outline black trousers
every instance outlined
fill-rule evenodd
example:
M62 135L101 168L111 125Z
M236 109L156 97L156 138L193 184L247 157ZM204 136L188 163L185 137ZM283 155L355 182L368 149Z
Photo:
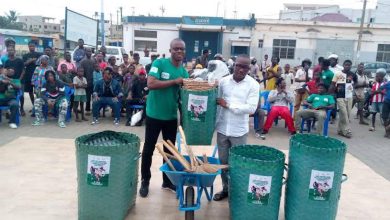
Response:
M93 92L93 86L91 85L92 86L87 86L86 90L87 100L85 110L87 111L91 111L91 99Z
M142 153L141 172L142 181L147 184L150 182L151 174L150 168L151 168L153 152L154 152L155 148L160 132L162 132L163 138L165 140L171 140L174 144L176 140L177 126L177 119L173 120L160 120L152 118L147 116L146 119L145 137L145 141ZM167 176L163 172L163 184L171 184L171 182ZM165 147L164 148L164 152L169 152Z

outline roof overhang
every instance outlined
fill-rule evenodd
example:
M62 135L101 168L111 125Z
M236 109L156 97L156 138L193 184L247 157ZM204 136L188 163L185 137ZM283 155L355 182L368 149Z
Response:
M181 30L185 30L200 31L224 31L226 28L226 26L214 25L199 25L181 24L177 24L176 27Z

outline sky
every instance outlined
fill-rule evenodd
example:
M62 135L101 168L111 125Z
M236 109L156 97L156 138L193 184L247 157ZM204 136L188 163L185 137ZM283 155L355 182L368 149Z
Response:
M104 0L104 6L105 20L110 20L110 13L114 24L117 20L117 12L121 6L123 9L123 16L128 16L133 14L138 15L143 15L162 16L161 7L165 8L164 16L170 16L179 17L184 15L195 16L216 16L228 18L249 18L249 13L254 13L257 18L278 18L279 11L283 9L283 3L323 4L338 4L342 8L353 8L358 9L362 8L363 0L272 0L268 1L262 0L166 0ZM0 0L1 9L0 14L3 15L10 10L16 10L19 15L40 15L55 18L58 23L60 19L64 19L65 11L65 7L85 15L91 17L98 11L100 14L101 0L4 0ZM368 0L368 8L375 8L376 0ZM235 16L234 11L237 11Z

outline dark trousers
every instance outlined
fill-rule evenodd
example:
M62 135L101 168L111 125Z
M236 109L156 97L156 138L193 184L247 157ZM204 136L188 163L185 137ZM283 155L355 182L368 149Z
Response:
M91 111L91 97L93 93L93 86L88 86L86 89L87 100L85 110L87 111Z
M389 120L390 114L390 102L389 100L385 100L383 103L382 110L382 118L385 124L385 126L388 126L390 124Z
M120 101L116 101L116 102L113 101L113 97L99 97L99 99L98 100L93 102L93 117L97 119L99 116L100 109L105 106L110 106L112 109L113 110L115 119L119 120L120 118L120 105L121 107Z
M11 113L9 123L16 123L16 117L18 113L19 103L14 99L1 99L0 102L0 106L10 106L10 111Z
M143 107L143 111L141 121L143 121L146 117L146 112L145 110L146 106L146 102L143 100L126 100L126 116L127 120L131 120L132 115L135 109L131 108L132 105L142 105Z
M141 171L142 181L148 185L151 177L151 172L150 170L152 162L152 158L153 154L160 132L162 132L163 140L171 140L174 144L176 140L177 126L177 119L173 120L160 120L152 118L147 116L146 119L145 137L145 141L142 153ZM167 176L163 172L163 184L171 184L171 182ZM164 152L169 152L165 147L164 148Z

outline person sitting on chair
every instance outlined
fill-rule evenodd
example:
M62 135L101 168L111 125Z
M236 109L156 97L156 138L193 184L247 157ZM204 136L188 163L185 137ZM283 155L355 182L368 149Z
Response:
M119 125L120 113L120 100L123 95L121 87L118 81L114 80L112 77L113 72L112 68L108 67L103 71L103 79L99 80L96 84L94 88L93 99L93 118L92 125L99 123L98 119L99 115L99 112L102 107L106 105L110 106L113 110L114 114L114 123L117 127Z
M43 109L44 105L48 105L48 112L57 107L58 113L58 126L62 128L66 127L65 123L65 119L68 107L68 103L65 96L64 91L65 93L65 88L64 84L59 82L56 78L56 73L52 70L47 70L44 75L45 79L45 83L42 85L41 90L37 93L40 94L34 102L35 116L35 120L31 125L36 126L42 125L44 120Z
M316 132L322 136L324 122L327 116L327 110L335 108L335 101L332 95L326 94L327 90L325 84L321 83L317 85L318 90L318 94L312 94L304 101L303 105L305 105L309 108L300 110L296 113L297 117L295 119L295 125L298 131L301 124L300 122L301 118L306 119L311 118L315 118L317 121L317 127Z
M263 130L262 134L267 134L273 123L279 116L283 118L286 122L289 131L292 135L296 133L293 120L289 108L290 104L294 102L294 97L291 92L286 90L286 81L282 78L278 78L276 82L276 86L277 86L276 90L272 90L269 94L267 101L272 104L271 110L268 114Z
M126 102L126 113L127 119L126 126L130 126L130 125L132 114L135 109L130 108L133 105L142 105L143 107L143 111L141 120L135 125L137 126L141 126L143 121L146 117L146 113L145 109L146 103L146 99L148 91L146 76L146 71L142 68L139 73L139 75L133 82L133 84L131 90L128 94Z
M15 72L13 68L9 68L5 70L5 74L3 76L0 71L0 106L9 106L11 114L9 120L9 127L13 129L17 129L16 119L18 112L19 104L16 99L17 93L17 89L18 91L21 87L21 83L19 79L14 79L13 76Z

